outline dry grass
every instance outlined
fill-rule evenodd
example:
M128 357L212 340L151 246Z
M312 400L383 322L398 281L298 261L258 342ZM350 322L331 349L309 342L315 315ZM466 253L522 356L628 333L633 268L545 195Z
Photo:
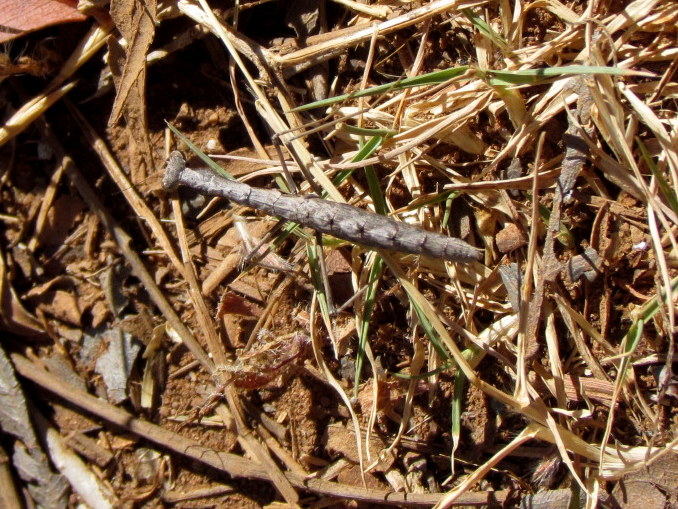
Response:
M406 494L336 483L305 465L261 424L255 426L228 374L234 356L224 346L210 293L237 269L238 257L227 257L207 282L194 263L201 238L185 230L179 200L171 199L172 232L161 223L157 198L134 191L147 176L127 176L81 115L80 126L135 213L142 218L152 244L185 290L185 304L162 290L120 226L62 153L66 173L110 234L167 322L168 333L181 340L215 381L225 400L215 408L254 463L191 443L170 432L114 413L67 389L57 390L44 373L16 356L16 370L85 409L182 455L187 453L233 476L270 480L288 504L295 505L308 494L373 502L448 506L487 502L489 494L474 494L483 479L534 439L552 444L568 473L559 485L580 488L590 508L623 477L678 449L675 425L676 378L671 369L675 359L678 197L677 35L678 5L670 0L635 0L622 10L612 2L563 4L555 0L531 3L442 0L415 3L377 2L370 6L342 0L347 13L332 31L307 37L305 47L285 51L256 44L233 26L233 8L220 19L204 0L178 0L175 8L157 12L160 23L175 15L188 18L220 41L227 52L235 99L261 169L256 175L300 175L295 181L300 193L317 192L436 230L457 231L486 252L483 261L465 265L350 247L354 299L349 317L357 338L357 365L367 361L371 374L357 370L355 386L339 376L333 355L345 355L322 260L337 243L321 248L312 236L291 250L288 260L265 259L270 264L289 262L295 271L279 276L281 294L303 277L314 285L310 302L304 302L315 363L307 368L336 391L347 410L363 479L392 453L398 459L401 443L410 433L420 379L428 382L430 405L451 407L452 474L442 493ZM460 446L466 381L512 414L507 440L485 459L455 475L455 451ZM112 25L94 28L44 94L25 103L0 131L0 144L6 144L71 89L78 67L102 45ZM305 108L288 84L303 70L322 78L322 63L333 62L358 47L367 49L361 78L354 83L341 73L330 81L331 96L347 96ZM399 333L411 340L402 344L407 365L381 367L377 326L372 321L385 291L395 295L408 322ZM116 98L131 130L145 126L145 103L133 101L135 86L143 90L143 77L131 79L141 49L129 46L123 77L133 99ZM456 33L467 37L468 65L456 61L439 46ZM395 372L405 376L398 411L380 407ZM396 428L376 458L373 452L381 415L388 413ZM242 107L250 98L278 149L272 151ZM270 328L280 294L272 292L255 330ZM651 355L658 374L654 386L638 369ZM456 387L449 403L439 388L451 374ZM192 329L178 315L187 306L195 311ZM59 153L57 137L44 126L43 133ZM371 409L355 404L370 392ZM6 297L4 310L19 303ZM315 151L322 136L326 153ZM160 389L147 380L150 392Z

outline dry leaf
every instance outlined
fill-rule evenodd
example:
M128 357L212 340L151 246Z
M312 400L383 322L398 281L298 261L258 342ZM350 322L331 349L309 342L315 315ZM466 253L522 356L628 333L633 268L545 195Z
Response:
M145 92L146 70L146 57L155 33L156 11L156 0L141 2L133 0L112 0L111 5L111 14L116 26L127 43L124 49L115 38L109 38L110 64L117 92L109 120L109 126L117 123L124 112L126 126L129 131L132 161L132 181L139 182L145 179L148 172L154 168L146 114ZM145 164L146 172L139 163Z
M641 507L640 501L642 501L642 507L676 507L678 500L675 488L678 484L678 454L668 454L653 463L647 468L624 476L611 492L616 507L627 509Z
M39 232L38 239L41 245L46 246L61 246L69 233L76 223L79 223L80 215L84 208L84 203L78 198L73 196L61 195L53 204L47 214L47 218L43 228Z
M43 452L29 416L27 404L20 385L16 379L14 370L4 351L0 348L0 427L4 433L17 439L14 446L13 464L21 479L25 481L29 492L36 502L43 507L53 507L57 508L66 507L66 495L67 485L62 477L53 473L48 460Z
M43 293L43 302L39 306L40 309L61 321L76 326L81 326L82 311L78 297L64 290L57 290Z
M326 434L324 438L327 450L344 457L357 465L359 460L355 434L343 425L329 425L326 430ZM378 457L381 460L374 470L382 472L388 470L394 462L393 454L389 453L380 458L380 453L386 449L386 443L380 438L373 434L370 439L370 456L374 462Z
M506 227L497 233L495 237L495 241L498 249L501 253L506 253L520 248L526 245L528 240L525 234L518 226L513 223L508 223Z
M50 26L78 21L83 21L88 18L76 9L77 0L0 0L0 43L4 43L33 31Z
M217 313L217 316L221 317L228 314L233 314L252 317L260 315L260 312L255 312L254 307L245 299L243 297L232 292L225 292L220 300L219 309Z
M127 397L128 379L137 356L141 349L139 344L130 334L123 332L121 329L113 328L102 336L108 341L108 347L106 351L97 358L95 369L102 377L107 388L107 394L110 401L115 404L122 403Z
M0 249L0 328L18 335L27 336L33 336L40 335L44 332L37 319L25 309L11 286L7 273L4 258L4 254Z
M141 81L143 88L145 79L146 56L154 35L154 25L156 14L156 3L152 0L141 4L133 0L112 0L111 5L111 15L119 31L127 42L127 51L124 65L116 83L117 94L113 106L109 123L113 124L118 121L122 113L123 106L128 102L128 98L134 87ZM116 71L121 69L111 69L116 76ZM143 100L143 96L136 98Z

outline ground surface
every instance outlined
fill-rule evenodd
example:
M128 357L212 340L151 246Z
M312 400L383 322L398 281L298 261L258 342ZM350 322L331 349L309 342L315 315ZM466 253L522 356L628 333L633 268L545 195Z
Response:
M0 87L8 125L19 125L0 133L2 341L5 390L0 421L14 484L40 504L52 507L107 501L130 506L229 507L364 505L532 504L565 508L571 496L616 506L676 504L676 381L672 371L675 302L660 296L676 288L677 140L676 25L678 10L671 2L602 2L585 15L586 1L508 11L503 2L373 2L365 14L333 2L260 2L243 6L229 40L246 60L241 64L207 28L214 26L195 3L158 11L155 27L127 1L94 13L99 23L115 34L103 48L66 79L78 84L36 121L21 115L29 99L41 93L96 22L62 25L24 37L6 52L15 72ZM238 179L267 189L283 183L283 168L307 194L309 177L332 198L379 211L380 203L397 218L464 239L484 252L481 261L467 264L364 249L354 243L324 238L322 261L310 229L283 236L270 216L180 189L176 194L163 191L160 181L168 147L181 149L194 167L204 164L167 129L166 120L203 152L233 156L218 163ZM504 76L477 71L616 65L625 72L612 77L593 70L511 87ZM290 107L387 83L394 87L297 114ZM364 144L380 137L381 145L361 158L373 158L335 187L314 171L336 178ZM401 88L400 79L455 68L461 72L418 88ZM234 23L232 5L216 5L230 28ZM81 458L79 474L67 473L62 462ZM277 240L269 255L249 257L263 238L263 252ZM68 447L57 453L53 431ZM17 456L28 449L32 466Z

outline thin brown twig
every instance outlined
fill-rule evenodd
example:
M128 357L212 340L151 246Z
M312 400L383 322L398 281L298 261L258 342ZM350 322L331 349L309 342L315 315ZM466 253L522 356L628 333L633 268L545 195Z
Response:
M180 319L146 268L143 262L137 253L132 247L132 239L120 226L103 205L97 195L77 169L74 162L66 153L45 119L41 118L38 124L41 128L46 139L48 139L52 148L62 159L66 175L91 209L99 218L104 226L117 243L136 277L141 281L149 295L169 323L177 332L191 352L210 373L214 370L214 364L189 330Z
M15 353L12 360L19 374L75 406L116 426L148 440L157 445L216 469L231 476L271 481L270 473L262 466L234 454L214 450L204 446L197 441L189 439L134 416L100 399L81 391L23 357ZM366 502L394 505L423 506L430 506L440 499L441 494L411 494L365 488L310 478L286 471L285 476L296 488L341 499L353 499ZM494 491L490 492L468 493L459 498L458 505L484 505L501 502L508 496L508 491Z
M139 218L143 219L148 226L172 264L179 273L183 274L184 267L167 235L166 231L151 209L137 192L131 182L122 170L105 142L98 134L80 110L71 101L65 100L66 104L77 124L81 129L93 149L97 154L109 175L118 187Z

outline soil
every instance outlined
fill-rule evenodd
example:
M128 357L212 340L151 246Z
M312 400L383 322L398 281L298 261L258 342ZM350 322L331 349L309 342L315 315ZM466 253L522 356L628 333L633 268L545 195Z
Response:
M125 193L104 170L88 130L99 135L155 217L169 219L174 215L169 195L161 187L168 121L201 150L260 159L243 124L243 116L272 159L278 158L270 130L239 80L242 114L236 107L226 51L206 35L148 67L144 96L149 154L128 117L110 124L116 93L98 81L106 66L99 55L77 72L78 86L28 129L0 149L1 250L5 260L4 292L13 289L17 299L3 299L2 346L8 353L19 353L134 415L208 448L257 461L235 417L216 410L235 393L249 433L268 447L279 468L309 474L347 462L326 480L363 488L441 494L464 481L527 426L525 417L467 382L463 387L460 439L455 446L450 404L455 392L455 369L433 371L444 362L424 334L399 280L386 270L378 285L368 343L377 373L366 360L358 382L354 367L359 346L355 320L362 310L349 301L356 291L350 276L360 255L345 244L326 250L329 286L336 306L348 305L333 318L332 337L321 327L320 348L328 373L313 356L310 305L315 291L303 242L292 236L259 264L243 264L234 209L184 190L179 193L186 228L185 241L198 281L192 286L164 251L147 222L127 202ZM271 482L244 477L225 477L223 472L108 423L20 378L25 396L63 437L92 439L92 449L75 448L125 507L283 507L282 497ZM639 308L655 295L659 276L637 246L647 239L645 204L606 181L609 191L619 198L602 203L593 191L601 178L589 170L562 220L571 238L558 245L563 260L593 240L605 263L594 280L560 281L552 292L564 297L616 349L634 321ZM485 475L472 491L493 492L508 505L527 493L568 488L575 483L554 446L535 439L519 447ZM68 154L107 212L131 238L131 245L184 324L213 356L210 334L227 354L228 367L212 375L199 365L189 347L176 339L144 282L135 273L111 230L76 188L69 172L61 169L61 153ZM618 402L612 437L627 445L662 445L674 441L678 415L674 405L649 401L657 421L630 409L623 398ZM288 2L267 3L242 15L238 31L269 48L280 38L300 44L296 30L286 23ZM436 18L430 46L441 51L426 60L426 72L464 63L474 43ZM538 332L541 344L531 351L535 369L549 367L543 337L550 333L563 342L563 371L584 378L591 375L573 348L567 318L559 316ZM423 268L418 288L434 306L444 324L454 331L464 306L440 287L455 284L439 270ZM69 55L89 26L78 24L52 27L23 38L28 55L47 45L51 55ZM580 436L602 435L609 410L609 394L598 399L568 398L568 411L590 413L578 423ZM23 74L9 77L0 88L3 102L17 108L44 87L50 78ZM668 318L657 315L645 330L634 359L667 353ZM467 199L457 209L451 229L478 245L483 236L482 212L472 213L478 205ZM330 76L340 72L335 94L353 87L363 71L352 68L366 59L364 46L330 62ZM376 70L384 82L404 65L389 50L420 33L418 24L379 45ZM442 143L429 153L468 176L481 173L483 159ZM515 389L515 379L495 357L487 356L476 368L483 380L508 393ZM271 165L233 159L220 165L255 186L272 187L272 176L259 172ZM539 8L530 16L526 42L533 44L565 26L555 15ZM350 398L363 433L369 424L375 432L362 465L350 412L326 375L330 372ZM503 149L508 118L489 120L483 114L472 127L489 148ZM522 226L510 223L504 240L496 239L504 263L517 260L529 237ZM115 388L102 358L121 340L131 368ZM298 489L301 507L378 505ZM264 237L276 220L245 209L237 209L254 240ZM634 370L635 389L646 396L657 390L658 363ZM161 23L151 49L159 47L192 26L185 17ZM549 125L546 158L560 154L568 117L560 115ZM605 371L606 391L614 383L607 345L586 338L592 356ZM410 188L399 176L386 194L395 209L411 202ZM421 193L433 193L445 183L439 172L423 171ZM497 320L490 306L478 310L470 326L482 330ZM312 99L304 76L291 78L298 105ZM419 355L426 357L422 378L404 378ZM328 3L328 19L338 27L346 15L338 5ZM397 447L385 453L397 435L404 410L411 416ZM668 504L676 495L653 486L651 496ZM179 233L172 222L163 223L179 254ZM380 166L376 174L386 183L394 167ZM309 137L311 151L324 150L321 137ZM195 306L195 288L203 291L204 313ZM541 205L552 208L551 191L542 193ZM499 344L495 353L513 359L513 352ZM503 178L503 167L482 178L496 180ZM367 180L356 176L356 188L367 189ZM489 275L485 284L500 286L498 276ZM526 190L515 201L530 204ZM76 506L79 499L72 493L68 506ZM346 198L359 198L344 186ZM455 472L449 460L454 449ZM626 478L627 483L650 481Z

